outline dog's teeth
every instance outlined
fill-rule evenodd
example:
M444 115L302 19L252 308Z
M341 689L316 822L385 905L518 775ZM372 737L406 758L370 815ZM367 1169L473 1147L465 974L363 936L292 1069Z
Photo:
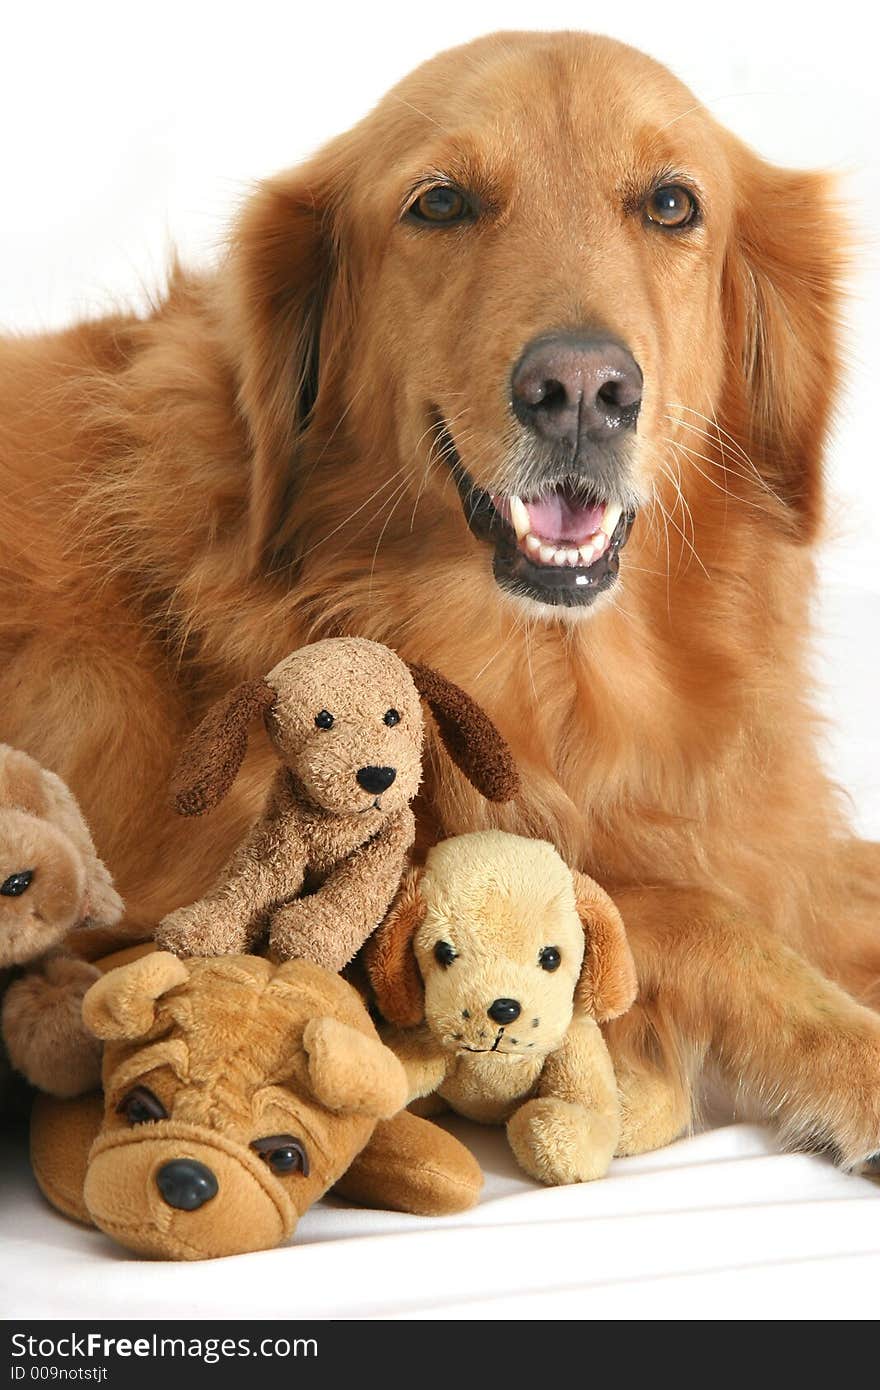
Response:
M569 566L577 566L579 559L579 550L576 548L566 550L566 561Z
M541 543L539 551L540 559L542 563L549 564L553 562L556 554L555 548L551 545Z
M518 495L512 495L509 499L509 506L511 521L519 542L529 533L530 521L528 510Z
M580 547L579 552L580 557L583 563L587 565L592 563L594 556L594 547L590 544L585 544Z
M555 549L553 553L553 564L558 567L564 567L567 563L567 550L561 549Z
M622 514L623 510L621 505L614 503L606 506L601 526L604 534L610 538L613 534Z
M539 538L532 533L529 533L525 538L525 543L527 550L536 555L540 551L542 543Z

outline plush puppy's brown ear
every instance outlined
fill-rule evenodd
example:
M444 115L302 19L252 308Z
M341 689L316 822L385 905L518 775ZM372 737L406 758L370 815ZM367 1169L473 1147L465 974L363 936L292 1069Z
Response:
M408 663L410 672L419 694L428 704L447 752L455 764L482 795L492 802L507 802L518 794L520 787L518 771L509 747L484 710L459 687L431 668L417 663Z
M43 770L37 762L26 753L0 743L0 805L8 806L38 817L44 817L49 814L51 803Z
M637 992L636 972L621 916L609 895L587 876L573 871L576 905L586 935L585 952L580 977L575 992L575 1006L600 1022L608 1021L626 1012L635 1000Z
M379 1041L330 1016L323 1016L309 1020L303 1032L303 1046L307 1056L310 1085L317 1099L331 1111L344 1114L362 1114L379 1119L389 1119L404 1107L407 1099L407 1081L403 1066L393 1052Z
M721 424L740 447L742 458L731 466L744 472L742 459L780 502L779 515L796 539L813 540L822 520L822 457L840 378L839 309L847 256L846 229L826 175L771 166L731 137L731 158L740 202L724 272L722 305L727 334L728 377L721 412Z
M265 713L273 707L277 697L276 692L262 679L245 682L211 707L184 745L172 781L172 802L180 815L197 816L213 809L230 790L246 753L249 723L259 713Z
M90 988L83 999L82 1016L87 1029L97 1037L105 1041L137 1040L151 1033L159 1020L158 1001L171 990L185 983L190 973L185 963L169 952L156 951L109 971Z
M364 949L363 960L378 1008L388 1022L399 1027L414 1027L424 1020L424 988L413 947L413 938L425 917L426 903L420 892L421 872L411 868L407 873L385 920L369 939Z

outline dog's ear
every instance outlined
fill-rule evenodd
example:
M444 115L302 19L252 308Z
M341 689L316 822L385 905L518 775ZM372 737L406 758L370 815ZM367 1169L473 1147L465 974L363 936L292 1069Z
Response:
M375 1037L371 1037L332 1017L326 1016L309 1020L303 1034L303 1044L308 1060L309 1081L315 1097L329 1110L339 1113L368 1115L377 1119L389 1119L403 1109L408 1097L406 1074L398 1058Z
M483 796L494 802L507 802L518 794L520 787L518 772L510 748L484 710L459 687L431 668L417 663L407 663L418 692L430 709L447 752L456 765Z
M414 1027L424 1020L424 987L413 947L413 939L425 916L426 904L420 890L421 872L411 868L405 876L387 917L365 944L363 960L378 1008L388 1022L399 1027Z
M621 916L609 895L587 876L572 871L577 910L585 932L585 952L580 977L575 992L575 1007L600 1022L608 1021L626 1012L635 1000L637 992L636 972Z
M51 803L45 776L39 764L27 754L10 746L0 744L0 804L42 818L49 814Z
M722 310L727 336L728 379L722 409L723 424L742 450L743 460L731 465L735 469L754 467L768 488L786 507L779 512L795 538L814 539L822 520L822 460L830 418L840 378L839 308L848 255L841 213L834 205L829 179L820 174L782 169L765 163L738 142L732 142L732 160L739 203L724 272Z
M275 691L264 679L244 682L211 707L184 744L172 781L173 803L179 814L190 816L200 815L214 808L228 792L240 768L246 752L249 723L259 712L264 714L272 708L277 698Z
M345 162L340 140L329 146L305 166L262 183L246 205L234 230L225 284L228 339L234 346L238 379L238 399L249 431L251 452L248 546L251 569L257 569L270 556L286 512L297 455L323 380L344 336L342 326L334 330L342 304L349 305L344 246L336 220L345 180Z
M189 971L185 963L171 953L159 951L149 953L130 963L111 970L94 984L84 996L82 1008L83 1021L90 1032L104 1041L138 1040L152 1034L160 1020L159 1004L163 996L189 980Z

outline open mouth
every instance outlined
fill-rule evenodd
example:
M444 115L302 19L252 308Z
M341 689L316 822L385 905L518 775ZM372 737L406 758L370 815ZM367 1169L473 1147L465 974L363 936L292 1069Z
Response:
M627 540L636 514L616 500L595 496L582 478L561 476L531 497L492 492L480 488L466 471L448 430L438 416L440 451L455 480L468 526L475 537L494 546L493 574L500 587L543 604L568 607L587 606L616 581L619 570L619 553Z

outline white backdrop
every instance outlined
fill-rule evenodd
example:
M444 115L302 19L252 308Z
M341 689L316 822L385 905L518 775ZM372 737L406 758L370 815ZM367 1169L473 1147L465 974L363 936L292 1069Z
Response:
M873 376L880 350L880 280L874 225L880 210L880 177L874 152L880 107L876 67L877 20L867 4L744 0L716 8L701 0L629 0L619 7L586 0L463 0L313 4L267 0L125 4L86 0L74 5L6 0L0 21L0 268L0 326L24 330L62 324L73 315L142 300L145 290L159 286L172 244L190 261L213 256L230 215L253 179L291 164L360 116L391 83L432 52L494 28L594 28L633 43L670 65L724 122L770 157L785 163L826 166L843 174L845 200L858 226L860 249L850 315L850 382L833 453L833 484L842 499L828 560L830 577L880 587L880 472L875 441Z

